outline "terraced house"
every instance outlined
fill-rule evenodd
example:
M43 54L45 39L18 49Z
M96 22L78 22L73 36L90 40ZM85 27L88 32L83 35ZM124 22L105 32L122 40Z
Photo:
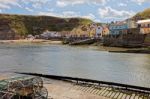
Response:
M149 46L150 44L150 19L145 19L147 20L140 20L137 22L138 26L140 29L140 34L144 34L145 36L144 44Z
M109 26L110 34L113 35L127 34L130 33L137 33L138 31L137 27L136 22L130 19L128 19L124 21L118 21L114 23L113 21Z
M149 34L150 32L150 19L145 19L147 20L140 20L137 22L138 26L140 29L140 33L143 34Z

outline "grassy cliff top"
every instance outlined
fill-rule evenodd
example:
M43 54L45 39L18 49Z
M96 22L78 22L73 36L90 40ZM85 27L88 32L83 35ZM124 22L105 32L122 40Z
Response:
M133 18L138 17L143 19L147 19L150 18L150 8L146 9L143 11L136 14Z
M4 14L0 14L0 23L1 21L8 22L10 28L14 30L14 31L20 35L25 35L30 34L34 35L41 34L44 30L55 31L70 31L79 26L85 25L93 23L93 21L89 19L81 18L63 18L48 16L40 16L24 15L16 15Z

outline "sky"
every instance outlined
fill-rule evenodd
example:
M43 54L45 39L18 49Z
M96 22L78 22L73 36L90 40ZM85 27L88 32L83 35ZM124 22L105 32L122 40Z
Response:
M44 15L48 16L67 17L77 17L88 18L96 22L107 22L123 20L133 16L134 15L138 12L142 11L147 8L150 8L150 0L0 0L0 13L13 14L33 15Z

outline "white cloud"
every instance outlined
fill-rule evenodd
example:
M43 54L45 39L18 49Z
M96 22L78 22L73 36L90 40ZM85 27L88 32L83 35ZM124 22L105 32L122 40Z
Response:
M60 15L56 13L50 12L39 12L38 15L51 16L61 17L60 16Z
M99 19L96 19L93 21L98 22L103 22Z
M66 11L62 12L63 14L62 13L63 17L77 17L79 13L78 12L70 11Z
M67 4L65 2L57 1L57 6L62 7L67 6Z
M14 5L18 5L17 1L19 0L0 0L0 4L7 4Z
M117 10L110 7L106 7L104 8L100 8L99 7L98 12L101 18L105 18L106 19L110 18L115 19L123 19L128 18L134 15L136 13L132 11L121 10Z
M7 9L11 9L13 7L19 7L23 9L27 10L31 12L32 10L33 13L33 10L31 8L31 7L35 9L40 9L44 7L45 7L45 5L50 3L51 0L0 0L0 9L1 11ZM28 8L29 4L31 4L31 5L30 9L29 6Z
M52 0L20 0L20 2L26 4L26 5L31 4L32 7L38 9L38 8L42 8L43 7L51 1Z
M4 4L0 4L0 9L10 9L10 6Z
M42 15L51 16L59 17L68 18L76 17L85 18L93 20L96 20L95 14L94 16L92 13L90 13L87 15L82 15L78 12L68 11L64 11L64 12L57 14L59 13L49 12L39 12L38 15Z
M64 11L64 12L57 14L59 13L51 12L39 12L38 15L52 16L58 17L62 17L65 18L63 17L67 18L74 17L78 17L79 15L79 13L71 11Z
M128 5L124 3L119 3L118 6L122 7L126 7Z
M60 0L56 1L57 6L62 7L64 7L68 5L72 5L83 4L87 3L90 4L90 3L95 4L104 4L109 0Z
M20 6L18 2L17 1L19 0L0 0L0 7L1 11L3 9L10 9L12 5L13 6L17 6L20 7L21 5Z
M41 8L45 6L49 1L50 3L50 0L32 0L33 4L31 5L35 8Z
M139 4L140 6L142 3L149 2L150 2L150 0L131 0L134 2Z
M80 17L85 18L87 18L93 20L97 19L96 18L94 14L90 13L88 15L82 16Z
M34 10L30 8L26 7L25 8L26 10L30 12L33 12Z
M62 15L64 16L62 17L69 17L67 18L72 17L78 17L85 18L93 20L97 19L96 18L94 14L90 13L87 15L82 15L78 12L68 11L64 11Z

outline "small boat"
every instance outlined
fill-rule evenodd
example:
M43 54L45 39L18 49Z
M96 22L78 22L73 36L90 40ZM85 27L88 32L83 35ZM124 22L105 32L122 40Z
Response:
M79 41L70 42L69 45L85 45L92 44L96 42L96 39L92 38L90 39L78 40Z

